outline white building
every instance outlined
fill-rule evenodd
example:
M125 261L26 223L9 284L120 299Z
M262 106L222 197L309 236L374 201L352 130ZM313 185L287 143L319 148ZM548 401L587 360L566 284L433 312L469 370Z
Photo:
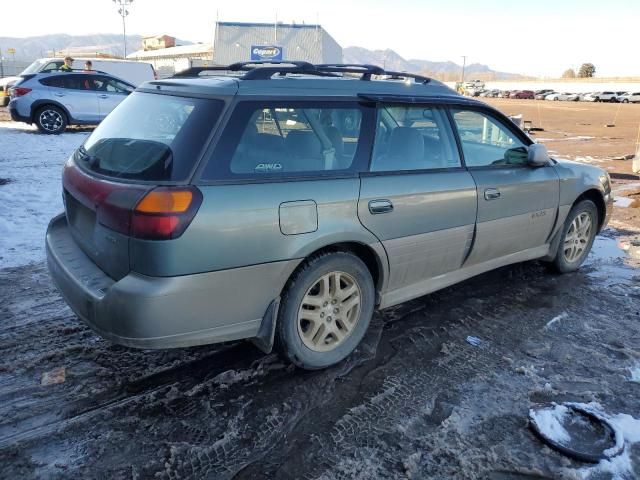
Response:
M271 23L216 22L213 44L196 44L149 50L140 50L128 55L126 59L151 62L161 77L169 76L178 71L194 66L225 65L241 61L262 60L301 60L313 63L342 63L342 47L319 25Z

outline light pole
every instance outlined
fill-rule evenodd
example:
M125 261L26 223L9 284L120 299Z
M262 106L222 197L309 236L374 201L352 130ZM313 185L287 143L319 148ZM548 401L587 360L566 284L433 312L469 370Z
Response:
M461 75L461 83L464 83L464 75L465 71L466 61L467 56L462 56L463 60L463 63Z
M127 9L133 2L133 0L112 0L115 5L119 7L118 12L122 16L123 32L124 55L125 60L127 55L126 38L126 23L125 19L129 12Z

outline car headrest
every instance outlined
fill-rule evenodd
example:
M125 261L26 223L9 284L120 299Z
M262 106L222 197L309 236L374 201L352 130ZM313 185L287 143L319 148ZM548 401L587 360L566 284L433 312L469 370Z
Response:
M285 141L287 149L293 156L301 158L321 158L322 146L314 132L299 130L293 130L288 133Z
M396 127L391 133L388 152L388 155L398 158L408 159L406 161L420 161L424 160L425 147L424 143L423 136L418 130L407 127Z

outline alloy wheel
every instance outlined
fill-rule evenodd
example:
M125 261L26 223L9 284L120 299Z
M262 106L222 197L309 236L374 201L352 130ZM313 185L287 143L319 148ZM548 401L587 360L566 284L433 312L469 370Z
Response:
M62 115L58 112L54 110L45 110L40 113L39 118L39 123L46 131L51 132L56 132L61 128L63 124L63 120Z
M298 312L297 327L300 338L306 347L317 352L327 352L340 346L353 331L361 316L361 303L362 293L360 287L354 277L344 272L334 271L324 275L309 288L302 300Z
M592 227L592 219L588 212L582 212L574 218L565 236L563 248L564 255L567 262L572 263L580 259L588 247L591 235Z

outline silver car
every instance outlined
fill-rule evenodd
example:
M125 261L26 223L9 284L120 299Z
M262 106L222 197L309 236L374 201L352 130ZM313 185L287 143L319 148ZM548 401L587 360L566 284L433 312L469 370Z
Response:
M72 309L93 329L112 342L139 348L172 348L249 338L266 353L274 347L295 365L317 370L341 361L354 350L364 336L374 312L429 293L490 270L513 263L541 259L558 272L576 271L588 254L595 236L607 223L613 206L608 173L597 167L553 159L501 113L483 103L459 95L433 79L369 66L296 64L236 64L226 67L192 69L175 78L146 83L119 105L68 160L63 173L65 212L51 221L46 236L48 263L53 279Z
M23 75L11 88L11 99L8 106L12 120L36 125L42 133L54 134L63 133L68 125L94 125L101 121L134 90L134 86L125 81L101 72L71 71L73 72L50 71L45 73Z

